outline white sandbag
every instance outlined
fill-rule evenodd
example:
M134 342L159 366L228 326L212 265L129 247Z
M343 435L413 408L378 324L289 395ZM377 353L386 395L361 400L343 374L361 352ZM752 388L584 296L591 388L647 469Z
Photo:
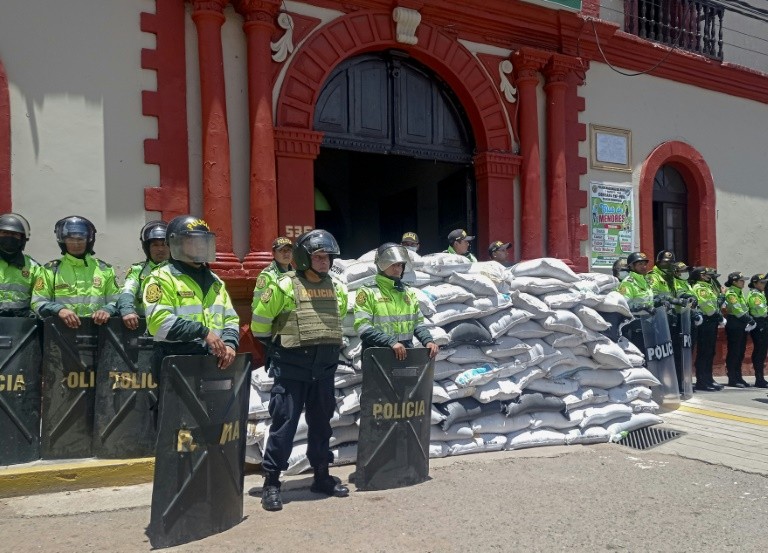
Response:
M342 326L342 332L343 336L351 338L354 337L359 336L357 332L354 327L354 313L350 312L345 315L341 322Z
M443 386L439 382L435 381L433 384L432 397L432 401L434 404L438 404L447 402L451 399Z
M593 427L586 428L582 430L582 434L579 443L586 445L600 443L607 443L610 439L611 435L606 428L598 426L591 426Z
M583 294L579 291L565 291L548 293L540 296L540 299L552 309L558 310L561 309L569 309L578 305L583 300Z
M251 386L249 390L249 404L248 419L252 420L270 418L268 408L270 397L270 392L264 392L253 386Z
M557 369L562 366L567 368L571 375L573 373L579 368L575 366L577 361L574 355L567 349L554 349L555 354L541 359L537 362L538 366L544 370L550 378L555 379L552 375L552 371Z
M471 274L479 274L484 275L492 280L497 287L501 283L506 281L506 267L495 261L488 261L486 262L476 262L471 264L468 273Z
M488 403L497 400L501 401L515 398L521 394L521 387L514 381L510 378L500 378L492 381L484 385L476 387L473 397L482 403Z
M448 456L454 456L466 454L477 453L483 451L483 441L477 438L472 439L458 440L452 440L446 442L449 451Z
M636 386L657 386L661 385L660 381L646 368L634 368L618 371L623 377L623 381L624 383ZM605 371L609 373L614 371Z
M421 292L432 302L435 307L445 304L452 303L463 303L468 301L474 299L474 295L470 292L461 287L454 284L445 283L434 285L428 285L421 289Z
M604 403L610 400L609 392L601 388L591 387L589 388L580 388L576 391L562 398L565 404L564 412L569 413L574 410L593 405Z
M436 253L427 255L421 257L421 270L432 275L447 277L456 272L460 272L465 273L469 271L471 264L470 260L461 255L445 253Z
M335 258L333 262L329 272L331 276L335 278L346 285L346 281L343 277L346 268L358 262L353 259L347 259Z
M632 363L625 353L617 343L610 341L602 343L593 342L588 345L592 357L603 367L613 369L628 369L633 367Z
M644 400L650 399L652 395L652 391L648 387L640 385L630 385L626 384L611 389L608 391L611 402L618 403L627 403L637 399Z
M509 295L500 293L495 296L484 296L476 297L471 303L471 305L485 315L489 315L504 309L509 309L512 305Z
M630 419L626 421L617 422L612 424L607 427L607 431L611 437L611 442L621 438L623 433L632 431L637 429L662 423L664 421L658 416L651 413L638 413L632 415Z
M624 404L605 404L607 405L592 406L581 409L576 409L568 412L569 419L578 423L581 429L590 426L605 426L608 422L621 417L625 417L632 414L632 408Z
M546 376L545 372L537 366L529 367L518 373L510 377L511 380L516 383L520 390L526 389L532 381L542 378Z
M369 276L375 276L377 272L377 267L372 261L365 261L353 263L347 266L341 276L343 282L349 285L359 280Z
M621 336L617 342L618 345L628 354L634 354L642 356L643 354L637 346L630 341L624 336Z
M505 447L508 450L542 446L559 445L565 445L565 434L556 430L544 429L537 429L535 430L523 430L509 434L507 437L507 443Z
M450 338L445 330L438 326L429 327L429 331L435 344L441 347L446 345L450 342Z
M499 413L489 415L481 416L471 421L471 428L476 434L483 433L497 433L506 434L529 428L531 423L531 418L528 413L509 417Z
M416 295L421 313L426 317L430 317L437 312L436 307L432 300L430 296L420 289L417 288L414 290Z
M578 282L580 279L562 260L554 258L541 258L521 262L510 268L510 272L515 276L528 276L535 277L554 278L566 282Z
M531 382L524 388L526 392L540 392L560 397L565 396L574 392L578 389L579 385L576 381L569 379L554 380L547 378L541 378Z
M432 405L431 409L430 424L433 425L439 424L446 420L447 415L439 410L433 405Z
M536 319L540 319L545 318L554 313L545 303L534 296L523 292L513 291L509 294L510 300L513 306L528 312Z
M490 332L492 338L496 338L505 334L514 326L525 322L532 318L530 313L520 309L514 308L509 308L490 315L479 318L480 323Z
M268 375L263 365L253 370L251 374L251 385L262 392L268 392L271 390L274 383L274 378Z
M353 423L343 426L337 426L332 428L332 435L329 441L330 448L341 446L339 445L358 441L360 425Z
M519 324L515 325L509 330L507 335L513 337L523 340L535 338L544 338L553 332L552 331L544 328L538 321L530 320Z
M347 342L342 351L342 353L346 359L350 360L361 355L362 351L362 342L359 336L355 335L357 336L345 337Z
M633 318L633 317L626 299L623 295L615 291L612 291L605 295L601 303L593 307L598 311L603 312L618 313L628 318Z
M439 382L448 396L449 400L459 399L472 396L476 392L476 387L471 385L465 386L459 386L450 379L446 379Z
M537 296L549 293L555 293L570 290L573 284L552 278L530 277L521 276L517 278L513 276L507 280L510 291L519 291Z
M245 448L245 463L252 464L259 464L263 461L263 457L260 449L257 444L247 444Z
M466 367L452 362L448 360L436 360L434 367L434 380L441 380L449 378L466 370Z
M472 428L468 422L461 422L453 425L444 431L440 426L430 426L430 442L469 439L474 437L474 433Z
M337 398L337 409L341 415L350 415L360 411L360 406L361 384L344 390L345 394L343 398L339 401Z
M580 273L579 275L582 280L588 280L596 283L601 292L605 293L618 287L619 283L619 280L611 274L594 272L590 272L588 273Z
M481 274L459 273L452 273L448 279L448 283L457 285L471 292L477 296L497 296L499 291L496 285L489 277Z
M452 355L456 352L455 348L452 348L441 346L435 358L436 361L446 360ZM421 347L420 343L414 337L413 347ZM439 326L434 328L440 328Z
M491 364L495 363L495 359L485 354L484 349L478 346L470 344L463 344L454 348L455 352L448 359L448 361L461 365L476 364L482 364L487 363Z
M444 442L430 442L429 447L429 458L440 458L448 456L449 450L448 445Z
M588 369L595 370L600 369L600 365L593 359L589 355L584 356L575 354L575 359L571 364L581 369Z
M415 270L411 271L408 271L404 273L402 278L403 282L411 286L418 287L422 287L431 284L435 284L443 281L442 277L430 274L420 270Z
M538 365L542 362L552 357L559 355L559 351L553 348L540 339L531 339L527 342L531 347L526 351L516 356L515 360L519 362L523 365L529 367L534 365Z
M531 429L548 428L559 430L563 430L573 428L578 425L578 421L573 421L559 412L551 411L545 411L541 412L534 412L529 414L531 421Z
M560 332L552 332L541 338L548 344L556 348L573 348L583 343L583 336L579 334L571 334Z
M621 374L625 371L600 370L590 369L584 369L577 372L572 376L573 380L577 381L582 388L594 387L604 389L609 389L621 385L625 380L625 375Z
M472 318L476 318L480 313L478 310L471 306L461 303L449 303L437 306L437 312L431 319L433 323L439 326L444 326L452 322Z
M561 380L568 379L572 380L572 376L580 369L570 364L563 363L554 367L550 367L547 373L547 377L552 380Z
M461 387L476 386L485 384L496 378L495 369L497 366L487 363L467 369L466 369L459 373L454 375L450 378L457 386Z
M578 317L571 311L564 309L559 309L545 319L542 324L543 327L548 330L572 334L580 334L584 332L584 326Z
M518 338L513 336L506 335L498 337L495 344L482 348L483 352L487 355L495 359L505 359L524 352L528 350L530 346Z
M354 292L364 287L375 287L376 285L375 278L376 280L376 274L370 275L347 284L347 289L348 293ZM352 302L350 302L350 307L353 307Z
M505 447L507 440L506 434L478 434L475 439L482 441L483 451L487 452L494 451L501 451Z
M585 305L580 305L573 308L573 311L581 321L585 328L589 329L596 332L601 332L611 328L611 324L606 321L599 312Z
M363 375L362 371L355 371L351 373L343 373L341 374L337 372L334 376L334 387L338 389L343 389L361 383L363 379Z
M647 412L652 413L656 413L659 409L659 405L653 400L636 399L631 401L628 405L633 409L633 413L643 413Z
M271 423L267 420L262 419L257 421L248 421L246 427L246 445L257 444L262 441L267 433L268 428Z
M607 343L612 341L605 335L595 331L585 328L583 332L583 338L585 343L590 342Z
M369 250L357 258L357 262L362 262L373 263L375 260L377 249Z

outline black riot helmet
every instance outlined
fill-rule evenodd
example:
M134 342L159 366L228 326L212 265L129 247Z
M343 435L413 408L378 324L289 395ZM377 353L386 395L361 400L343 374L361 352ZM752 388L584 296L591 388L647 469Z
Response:
M376 252L374 261L377 267L379 273L383 273L389 267L397 263L408 264L410 260L407 249L402 245L390 242L380 245Z
M311 269L311 255L315 253L322 252L329 254L332 265L335 258L340 255L340 250L335 238L328 231L320 229L315 229L302 234L296 241L293 248L293 262L297 271L306 271ZM316 273L323 278L328 273L324 274Z
M657 254L656 261L656 266L661 270L665 272L671 272L672 267L676 260L674 253L669 250L662 250Z
M67 252L64 239L68 237L80 237L86 240L86 253L93 254L93 248L95 241L96 229L92 222L86 218L74 215L60 219L55 225L54 232L62 254Z
M30 227L28 221L21 215L14 213L7 213L0 216L0 230L21 234L21 238L17 238L9 236L0 238L0 250L8 254L14 255L24 250L24 248L30 236Z
M641 252L634 252L630 253L627 259L627 264L631 269L634 264L641 261L648 261L648 258L645 253Z
M204 220L192 215L182 215L174 218L168 223L166 231L166 242L170 249L171 258L187 263L201 264L215 262L215 235Z
M709 275L708 268L704 266L696 266L690 269L688 281L692 284L704 280L702 277L705 275Z
M147 258L150 259L150 242L153 240L161 240L165 241L168 224L166 222L159 220L147 222L140 231L140 240L142 244L142 248Z
M620 280L628 276L629 272L629 267L627 262L627 258L621 257L615 261L612 267L613 276Z

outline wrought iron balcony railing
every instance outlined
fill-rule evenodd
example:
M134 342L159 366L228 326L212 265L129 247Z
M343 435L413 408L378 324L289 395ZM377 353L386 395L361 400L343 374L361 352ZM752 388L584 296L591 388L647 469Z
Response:
M723 20L725 9L721 4L707 0L625 0L625 31L642 38L702 55L719 60L723 60Z

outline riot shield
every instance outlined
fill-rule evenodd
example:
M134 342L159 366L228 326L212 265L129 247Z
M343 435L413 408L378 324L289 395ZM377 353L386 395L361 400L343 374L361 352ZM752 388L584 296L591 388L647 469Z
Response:
M691 310L690 306L686 306L679 314L680 320L679 329L680 327L680 341L681 347L680 360L681 364L680 369L680 373L682 376L682 399L686 400L693 397L693 391L692 374L693 370L692 355L691 314Z
M101 326L99 332L93 443L93 455L102 458L126 458L150 456L154 455L156 435L156 418L158 397L157 380L152 370L151 364L153 349L153 338L145 333L145 320L141 318L137 330L128 330L120 318L111 318L109 323Z
M0 436L0 465L18 464L38 459L40 451L40 439L39 435L41 398L40 371L42 355L38 321L30 318L0 317Z
M646 355L646 361L648 369L661 382L661 386L652 388L652 398L664 409L675 409L679 406L680 398L671 339L666 312L662 309L656 309L655 314L641 319Z
M363 382L360 403L361 411L355 486L361 490L380 490L416 484L426 480L429 470L429 451L430 419L434 366L426 348L409 349L406 361L397 361L391 348L370 348L365 350L362 361Z
M227 370L219 370L216 357L205 355L171 356L164 358L161 368L160 408L150 523L147 530L151 545L157 548L186 543L223 531L239 523L243 514L243 497L245 445L251 365L250 354L240 354Z
M95 389L96 379L95 362L98 339L96 326L90 318L81 318L81 326L76 329L68 328L58 317L47 317L44 322L43 388L43 400L41 442L41 456L45 459L79 458L92 456L92 441Z

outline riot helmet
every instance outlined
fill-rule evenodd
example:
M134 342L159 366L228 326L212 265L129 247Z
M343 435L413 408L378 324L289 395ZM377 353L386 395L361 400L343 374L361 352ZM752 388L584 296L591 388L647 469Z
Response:
M631 272L637 272L635 265L641 262L648 263L648 259L645 253L641 252L634 252L628 255L627 264ZM644 270L642 274L646 274Z
M11 255L15 255L23 251L26 244L30 236L30 227L28 221L21 215L14 213L7 213L0 216L0 230L3 230L21 235L20 237L10 236L4 236L0 237L0 252Z
M54 232L62 254L66 254L67 250L65 242L65 238L80 238L86 241L85 253L94 254L93 248L95 240L96 229L92 222L86 218L74 215L60 219L55 225Z
M401 263L405 265L410 262L410 259L407 251L405 247L391 242L388 242L381 245L376 252L374 261L380 274L394 264Z
M192 215L182 215L174 218L168 223L166 231L166 242L170 248L171 258L185 263L198 264L215 262L216 250L215 235L204 220Z
M677 261L672 264L672 268L673 274L676 278L684 280L688 280L689 276L689 271L692 269L685 262L681 261Z
M629 267L627 262L627 258L621 257L615 261L612 267L613 276L622 281L629 273Z
M698 282L704 280L703 276L711 276L709 272L707 271L707 267L703 266L696 266L691 269L689 273L689 282L692 283Z
M668 273L672 271L672 267L676 260L674 253L669 250L661 250L657 255L655 264L661 270Z
M140 240L142 244L142 248L148 260L151 259L150 250L151 241L156 240L161 240L165 242L168 224L161 220L155 220L147 223L143 226L140 232Z
M340 250L335 238L328 231L320 229L314 229L299 236L294 245L293 250L293 262L297 271L302 271L312 270L311 258L312 254L323 252L328 254L332 265L335 258L340 255ZM327 273L319 273L313 270L318 276L323 277L327 276Z

